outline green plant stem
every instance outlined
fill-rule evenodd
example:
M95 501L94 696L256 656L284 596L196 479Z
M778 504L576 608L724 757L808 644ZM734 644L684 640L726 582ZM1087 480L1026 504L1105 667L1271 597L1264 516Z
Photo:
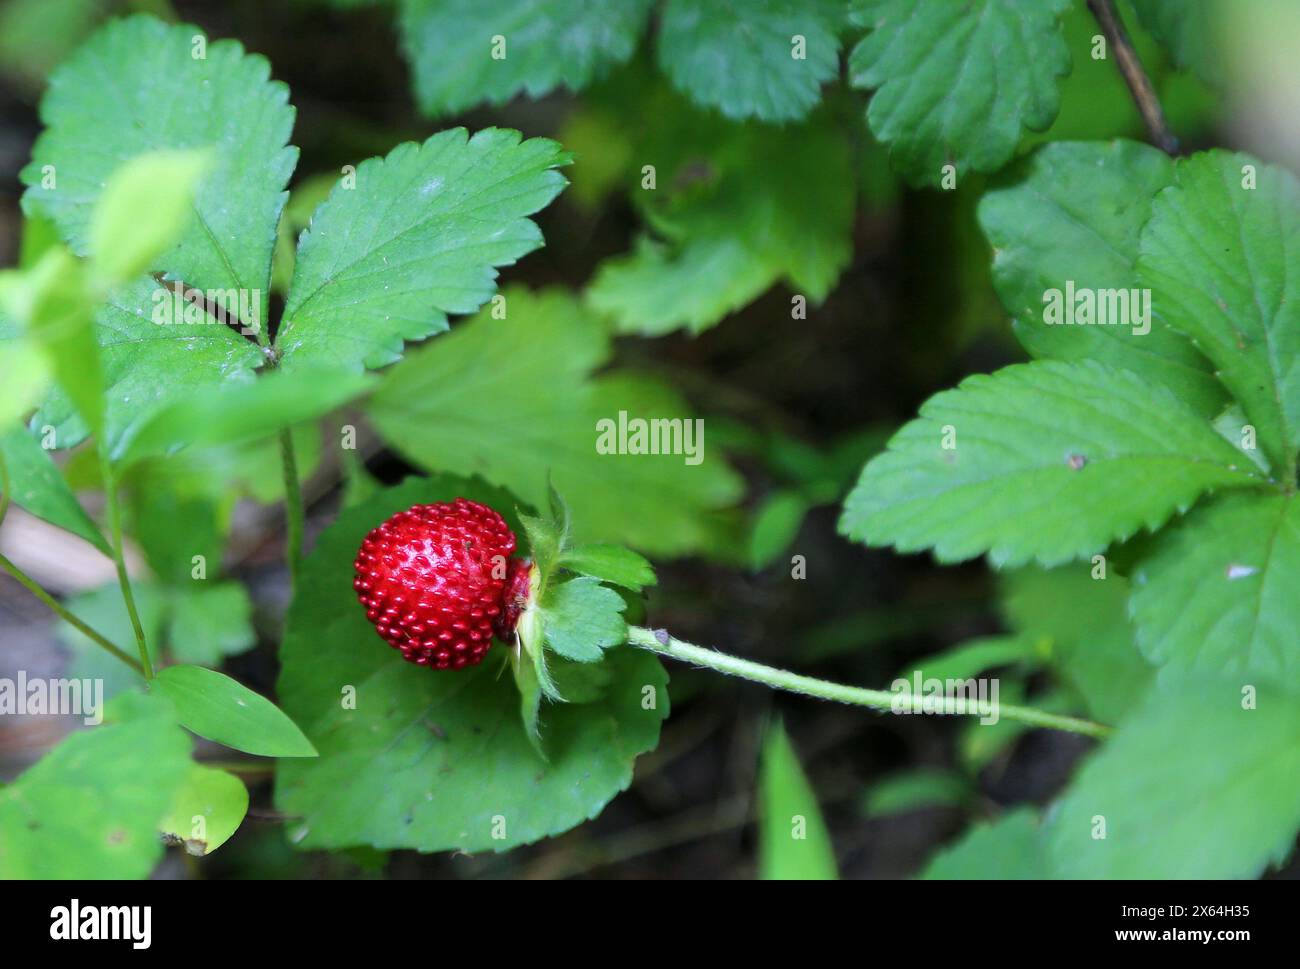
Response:
M154 672L144 631L137 609L124 558L120 511L116 489L117 482L107 453L101 443L99 453L105 494L106 510L114 561L120 587L134 633L140 658L140 669L146 681L154 678Z
M25 588L57 615L121 661L143 674L143 669L139 661L132 657L82 620L68 610L3 554L0 554L0 566Z
M783 690L826 700L887 711L896 710L901 700L914 712L927 712L926 705L937 701L923 696L909 696L888 691L854 687L792 673L675 639L664 632L640 627L628 627L628 640L631 644L681 661ZM1105 737L1110 731L1109 727L1091 721L1053 714L1032 708L998 704L996 711L998 716L1034 726L1065 731L1092 737ZM970 701L946 698L941 701L943 714L980 715L979 704Z
M11 485L6 461L2 452L0 452L0 524L2 524L7 513L10 503L10 497Z
M290 573L291 589L296 589L302 548L304 524L304 511L301 492L299 486L296 456L290 429L285 427L280 433L280 439L286 506L286 526L287 540L286 557Z

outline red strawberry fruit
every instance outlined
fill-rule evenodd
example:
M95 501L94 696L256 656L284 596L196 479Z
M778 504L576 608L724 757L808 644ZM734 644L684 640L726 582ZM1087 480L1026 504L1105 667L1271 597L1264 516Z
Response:
M489 648L494 631L504 639L512 634L520 611L516 603L521 572L526 596L528 564L509 558L516 548L516 537L496 510L477 502L458 497L455 501L418 505L394 515L367 534L356 557L354 588L378 634L412 663L439 669L459 669L480 663ZM509 608L505 600L508 587L512 595Z

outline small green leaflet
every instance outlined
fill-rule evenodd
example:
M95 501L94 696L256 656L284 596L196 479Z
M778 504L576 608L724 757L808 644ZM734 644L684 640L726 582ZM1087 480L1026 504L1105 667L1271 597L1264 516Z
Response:
M833 880L837 878L837 868L833 847L814 792L809 784L787 735L779 724L774 724L769 730L764 744L759 778L761 823L760 830L760 873L765 880Z
M646 586L655 584L657 580L650 562L637 553L619 546L604 544L593 544L564 549L558 560L558 564L571 571L583 575L592 576L604 582L620 586L638 593Z
M739 120L752 117L773 123L803 119L820 99L820 87L837 76L839 64L839 31L844 19L843 3L836 0L668 0L663 10L658 39L658 62L676 87L701 106L715 108L728 118Z
M1258 877L1268 864L1281 861L1291 852L1300 816L1300 702L1294 694L1253 681L1249 685L1232 676L1226 679L1172 679L1150 697L1083 767L1063 801L1053 809L1047 835L1052 877L1070 878L1221 879ZM1097 837L1103 822L1105 838Z
M1259 446L1278 479L1293 477L1300 436L1300 304L1294 295L1300 285L1300 181L1283 169L1262 164L1250 156L1215 150L1180 161L1175 185L1157 196L1142 236L1138 271L1143 285L1151 288L1153 304L1165 323L1196 342L1256 428Z
M1223 21L1230 7L1217 0L1131 0L1138 20L1172 55L1179 67L1192 70L1209 84L1218 85L1224 81L1224 55L1221 36L1227 25Z
M247 812L249 801L248 790L239 778L222 770L195 765L190 770L168 813L159 826L162 833L181 842L189 854L200 856L214 852L235 833Z
M53 461L51 456L27 430L21 427L13 427L0 434L0 457L3 461L7 475L11 501L34 515L75 534L89 542L106 555L111 555L111 548L98 527L84 511Z
M54 73L40 108L45 127L21 176L27 187L23 210L49 214L78 255L89 254L92 210L114 170L132 158L157 149L210 149L213 166L201 179L193 206L195 216L176 245L155 260L151 267L203 290L223 291L216 302L238 310L228 291L258 292L257 319L265 322L271 254L287 181L297 159L297 150L286 145L295 119L285 84L269 81L270 68L264 57L246 54L238 41L211 41L192 25L169 25L148 15L108 21Z
M288 369L310 364L353 369L383 366L401 357L402 341L420 339L447 329L447 314L475 312L496 290L496 267L510 264L543 244L539 228L526 217L546 206L568 183L556 169L570 160L557 143L547 139L522 140L518 131L488 128L471 136L462 128L436 133L422 144L404 143L381 159L367 159L356 168L354 186L341 181L314 214L310 228L300 237L291 286L276 343Z
M170 700L175 707L180 723L201 737L247 753L271 757L316 757L316 750L293 722L270 701L218 671L190 665L176 665L163 668L149 684L151 691Z
M1071 60L1057 20L1071 0L970 0L960 3L936 3L925 0L854 0L849 14L853 23L870 31L850 54L850 79L855 87L875 89L867 114L872 133L889 145L896 166L916 184L938 184L945 165L954 165L959 177L971 171L990 172L1000 168L1014 153L1025 129L1042 130L1050 126L1060 106L1059 78L1069 72Z
M626 642L626 624L621 615L626 606L621 596L592 577L582 576L549 587L541 605L546 645L562 657L578 662L595 662L601 660L607 648Z
M430 117L451 115L480 103L501 104L522 93L536 99L561 86L577 92L603 72L631 58L643 30L653 0L401 0L400 24L403 48L411 64L419 107Z
M1167 386L1199 413L1209 417L1221 407L1226 396L1204 357L1182 335L1169 328L1160 314L1164 301L1153 297L1144 310L1137 275L1140 233L1151 213L1151 198L1173 182L1174 163L1160 150L1136 142L1120 140L1109 142L1058 142L1043 146L1004 172L979 201L979 222L994 251L993 282L1022 344L1035 357L1092 360L1130 370ZM1071 290L1080 296L1097 294L1097 311L1109 312L1111 294L1124 322L1118 325L1048 325L1046 294L1057 293L1063 301Z
M1226 493L1199 506L1181 522L1163 532L1135 571L1131 608L1143 653L1163 670L1245 676L1262 675L1284 683L1296 682L1300 667L1300 501L1295 494L1243 492Z
M904 553L931 547L940 561L958 561L986 553L997 567L1035 561L1048 566L1101 551L1112 542L1133 535L1142 527L1154 530L1209 489L1264 484L1253 463L1244 466L1240 454L1170 392L1129 372L1090 362L1038 361L968 378L956 389L938 394L921 407L921 416L903 427L890 442L887 452L869 462L846 503L840 526L843 534L871 545L892 544Z

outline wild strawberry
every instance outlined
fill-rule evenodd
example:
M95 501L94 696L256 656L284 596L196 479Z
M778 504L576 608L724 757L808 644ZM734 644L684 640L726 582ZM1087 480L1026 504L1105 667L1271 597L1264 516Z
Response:
M508 559L516 546L515 536L500 515L488 506L459 497L455 501L418 505L392 516L367 535L356 557L354 588L377 632L410 662L439 669L457 669L480 663L491 644L494 628L504 637L512 633L519 608L507 609L502 597L521 565Z

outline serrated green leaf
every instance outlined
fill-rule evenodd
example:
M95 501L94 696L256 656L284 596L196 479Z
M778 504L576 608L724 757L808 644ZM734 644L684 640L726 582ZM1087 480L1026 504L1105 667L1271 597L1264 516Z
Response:
M1047 837L1052 876L1068 878L1217 879L1254 877L1290 852L1300 821L1300 705L1295 695L1259 683L1230 680L1178 680L1155 692L1083 767L1062 802L1053 809ZM1257 688L1254 709L1244 709L1244 690Z
M145 272L160 255L175 244L194 217L193 204L199 178L211 167L212 159L209 153L195 150L173 151L150 152L128 160L111 174L101 196L93 209L88 230L88 245L94 272L108 284L117 284Z
M1152 198L1173 181L1173 161L1159 150L1136 142L1118 140L1106 143L1066 142L1046 145L1010 168L981 199L978 211L980 224L994 250L993 281L1022 345L1035 357L1089 359L1127 369L1167 385L1188 404L1207 417L1221 407L1225 396L1204 357L1181 335L1169 328L1150 309L1144 325L1130 297L1138 289L1137 264L1141 230L1150 215ZM1128 325L1061 325L1046 323L1046 294L1055 290L1064 299L1069 288L1101 294L1113 292L1129 308Z
M875 89L866 114L873 134L890 147L895 164L916 184L938 184L944 165L953 164L959 174L995 171L1012 157L1025 129L1042 130L1049 126L1059 110L1059 78L1070 71L1071 58L1057 21L1071 0L973 0L963 3L932 3L921 0L854 0L849 12L852 22L871 31L853 50L849 63L851 82L855 87Z
M556 169L569 161L557 142L546 139L523 140L518 131L490 128L469 136L463 127L437 133L421 144L403 143L383 158L368 159L356 167L354 188L340 182L313 216L311 227L300 237L293 278L276 342L286 367L327 366L357 370L382 366L400 358L403 340L417 340L446 330L448 313L473 313L496 291L497 267L508 265L543 245L540 229L527 217L548 205L567 183Z
M1048 566L1093 553L1144 528L1155 529L1209 489L1262 483L1253 465L1244 468L1234 448L1165 389L1131 373L1088 362L1037 361L966 379L957 389L941 393L922 406L921 416L898 431L885 453L869 462L846 504L839 528L847 536L871 545L891 544L904 553L931 547L939 561L959 561L987 552L994 565L1015 565L1035 560ZM945 436L956 446L944 448Z
M111 547L100 530L83 509L51 458L50 452L42 448L37 440L22 427L14 427L0 433L0 455L3 459L9 483L10 497L13 503L35 515L86 540L106 555L111 555Z
M635 591L640 591L646 586L656 584L657 580L652 565L642 556L620 546L601 544L594 544L565 549L560 557L559 564L566 569Z
M1295 682L1300 668L1300 523L1300 501L1293 495L1242 492L1222 495L1198 507L1174 527L1162 532L1135 572L1131 607L1142 652L1165 672L1189 672L1247 676L1257 673L1284 682Z
M540 724L549 762L539 758L519 717L517 690L499 671L505 657L494 647L483 665L459 671L431 671L408 663L377 637L350 593L352 557L368 529L391 513L414 504L465 495L508 510L508 495L464 479L412 480L344 513L323 533L305 564L283 641L280 695L287 710L304 725L321 750L320 760L278 764L276 802L280 810L303 818L288 834L302 848L356 845L423 850L499 851L562 832L595 815L630 781L634 758L657 744L661 720L667 715L666 675L654 656L632 648L611 650L606 660L615 676L599 702L548 706ZM355 689L355 709L345 709L339 698L346 687ZM646 710L647 687L655 705Z
M168 813L159 826L161 832L182 842L188 854L201 856L210 854L223 844L235 833L247 812L249 801L247 788L239 778L225 771L194 765L190 770Z
M591 306L612 319L620 331L656 337L682 327L698 333L754 300L773 285L783 280L794 293L815 306L825 299L851 258L854 188L851 155L843 133L829 118L820 115L804 124L780 127L719 125L672 100L650 100L639 109L679 117L672 127L638 149L635 164L656 166L656 190L633 190L656 234L639 239L631 253L603 262L587 294ZM774 159L771 163L754 164L756 158Z
M992 823L975 826L956 844L943 849L929 863L920 877L929 880L1041 880L1047 876L1042 835L1036 812L1028 807L1007 814Z
M218 665L224 657L238 655L251 649L256 641L252 620L252 605L245 587L237 582L194 582L171 590L167 637L172 656L180 663Z
M115 290L95 314L94 334L99 347L107 392L104 439L111 455L120 455L134 433L168 403L188 399L203 389L228 382L250 381L264 357L256 346L228 327L206 316L203 323L154 323L155 318L167 321L172 293L147 276ZM62 391L52 393L34 420L35 426L50 425L55 429L55 440L60 448L72 447L86 437L87 428Z
M833 846L815 794L807 779L786 733L779 724L773 724L765 739L760 769L760 877L771 880L835 880L838 876Z
M1300 305L1292 294L1300 284L1300 181L1283 169L1262 164L1250 156L1215 150L1179 162L1176 184L1158 195L1140 241L1139 279L1152 290L1155 313L1170 326L1188 336L1214 364L1220 380L1229 388L1258 431L1258 445L1278 477L1293 475L1300 438ZM1249 170L1254 172L1257 188L1245 188Z
M547 646L561 656L577 662L595 662L601 660L607 649L626 641L626 623L621 615L627 605L616 591L602 585L597 578L582 576L551 587L547 592L542 603L544 633Z
M176 245L157 258L150 267L204 290L242 290L259 295L258 322L266 320L271 255L287 182L297 160L297 150L286 145L295 119L285 84L269 81L270 67L263 57L247 54L236 40L208 41L202 31L191 25L169 25L147 15L107 22L54 73L40 109L46 128L36 142L31 163L23 171L25 212L40 211L52 217L77 254L88 254L91 214L111 174L126 160L157 149L211 149L213 167L200 181L193 206L194 217ZM237 309L238 297L226 292L215 297L220 306ZM54 166L55 184L45 184L46 166Z
M146 877L163 854L157 826L178 792L190 767L190 741L163 710L122 723L108 723L72 734L12 783L0 788L0 877L7 879L121 879Z
M600 420L617 421L622 410L631 417L696 420L680 398L657 380L621 372L589 378L610 352L609 334L569 295L556 291L534 294L518 287L505 291L506 319L494 319L488 310L411 355L386 375L366 408L385 440L419 466L454 473L477 474L508 488L534 507L546 508L552 481L573 509L575 541L618 541L657 555L707 549L715 542L711 511L734 501L740 483L717 449L705 444L699 464L688 464L683 454L600 454L596 448Z
M837 76L839 65L839 31L844 21L843 3L831 0L668 0L662 14L658 38L658 62L676 87L701 106L716 108L729 119L753 118L782 122L803 119L820 99L821 86Z
M170 700L175 706L180 723L197 735L237 750L268 757L315 757L317 752L296 724L270 701L222 673L194 665L176 665L163 668L149 683L151 691Z
M626 61L634 52L653 0L402 0L400 22L403 48L411 65L420 110L432 117L454 114L479 103L501 104L522 93L536 99L561 86L575 92L612 66Z

